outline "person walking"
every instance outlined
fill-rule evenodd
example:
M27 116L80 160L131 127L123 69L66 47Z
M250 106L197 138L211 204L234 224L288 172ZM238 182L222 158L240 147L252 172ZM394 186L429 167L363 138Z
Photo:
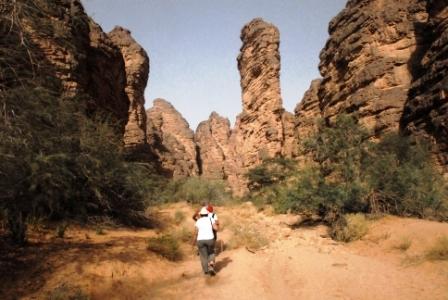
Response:
M209 212L206 207L202 207L199 213L199 219L196 220L195 226L194 243L197 245L199 253L201 265L203 271L205 275L215 276L215 271L214 267L215 263L215 258L214 249L215 243L213 230L218 230L218 227L215 221L209 216Z

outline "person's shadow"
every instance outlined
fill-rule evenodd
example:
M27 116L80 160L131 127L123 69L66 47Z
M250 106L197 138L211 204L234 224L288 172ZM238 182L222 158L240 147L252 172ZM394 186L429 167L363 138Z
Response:
M230 263L233 261L228 257L225 257L225 258L216 262L215 267L215 271L218 272L219 272L224 268Z

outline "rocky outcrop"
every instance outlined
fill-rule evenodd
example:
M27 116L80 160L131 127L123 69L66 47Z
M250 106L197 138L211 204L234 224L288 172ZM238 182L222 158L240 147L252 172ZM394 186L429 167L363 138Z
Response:
M235 155L229 151L231 151L229 143L229 139L231 134L230 123L228 119L222 117L214 111L210 116L208 120L201 122L198 126L195 133L195 141L198 148L199 163L199 167L202 177L209 179L227 179L229 174L233 173L231 161L233 160Z
M273 156L281 154L283 137L282 117L283 111L280 89L280 83L279 78L280 72L279 31L274 25L267 23L260 19L255 19L242 28L241 39L243 43L238 58L238 67L241 77L243 111L237 118L235 129L235 140L245 168L258 163L263 156Z
M189 127L189 125L179 112L168 102L162 99L155 99L151 108L147 110L147 125L148 143L154 151L160 162L164 174L170 177L177 178L198 175L199 171L197 161L197 154L193 131Z
M418 44L414 20L425 17L423 1L415 0L384 0L380 1L364 0L350 0L343 11L331 21L329 28L330 37L320 55L320 71L323 78L319 91L320 105L324 118L331 121L337 114L357 112L361 123L371 130L373 135L381 135L384 131L398 130L398 126L408 94L412 79L411 67Z
M294 136L297 141L302 141L307 138L317 130L317 124L318 120L322 117L322 113L320 107L320 101L318 95L319 90L321 83L321 79L317 79L312 81L310 88L307 90L302 99L297 105L294 111L295 113L295 117L294 130L295 136Z
M413 66L413 75L414 79L405 108L402 119L402 128L408 133L428 138L436 147L435 151L445 172L448 173L448 0L439 0L437 1L428 1L426 5L427 14L424 18L416 19L417 31L417 35L419 39L419 49L415 53L415 62Z
M126 72L123 57L119 49L93 20L89 19L89 32L88 36L89 40L89 45L85 50L86 60L79 61L83 69L81 75L82 80L75 92L78 93L87 93L90 97L88 100L88 111L102 111L116 117L121 127L120 131L123 133L128 119L129 99L125 91L126 83Z
M19 0L12 3L12 11L18 11L23 37L29 47L33 47L33 61L37 62L35 70L37 76L52 78L60 84L63 95L76 101L84 101L79 105L86 108L87 113L91 114L95 112L104 113L113 118L119 132L124 134L125 144L133 146L146 143L144 103L143 93L146 85L149 69L149 64L147 56L143 49L133 40L128 31L120 28L115 29L109 36L86 14L79 0L61 0L56 2L47 0L33 0L33 7L24 1Z
M238 154L235 158L236 172L235 176L236 188L240 193L246 188L244 175L248 170L261 162L263 158L281 156L284 151L285 137L285 128L290 129L292 125L283 123L292 121L290 116L286 115L282 106L279 77L280 73L279 32L275 26L260 19L254 19L243 27L241 34L242 45L238 59L238 67L241 77L243 111L237 118L230 140L232 151Z
M120 27L115 27L108 35L112 42L119 48L124 60L126 76L126 84L125 91L129 100L128 121L125 128L124 137L124 142L127 147L136 148L146 145L146 115L144 105L145 102L144 93L148 79L149 69L149 59L146 52L132 37L130 31Z

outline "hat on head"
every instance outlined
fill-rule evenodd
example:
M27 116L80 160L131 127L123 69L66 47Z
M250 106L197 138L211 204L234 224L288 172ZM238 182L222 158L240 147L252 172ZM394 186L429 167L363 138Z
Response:
M208 215L209 212L206 207L202 207L200 211L200 215Z
M212 213L213 211L213 206L210 204L208 204L207 208L208 212Z

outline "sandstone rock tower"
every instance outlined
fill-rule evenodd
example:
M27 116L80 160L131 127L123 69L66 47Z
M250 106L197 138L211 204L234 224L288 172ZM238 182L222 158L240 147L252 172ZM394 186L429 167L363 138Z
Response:
M153 107L147 110L147 121L148 143L152 148L160 162L164 174L174 178L178 178L199 175L197 160L196 146L194 142L194 134L186 120L182 116L169 102L163 99L155 99L153 103Z
M232 186L238 186L237 190L241 193L245 188L244 174L251 168L260 163L265 158L280 156L284 153L285 133L285 127L291 128L291 126L285 126L284 122L292 122L291 117L285 116L280 91L280 59L279 48L280 38L278 29L273 25L258 18L253 20L244 26L241 33L242 46L238 58L238 67L241 77L243 111L238 117L230 141L232 152L237 154L234 160L237 167L235 174L229 174L229 181Z
M126 80L125 91L129 100L128 121L125 127L124 138L124 142L127 147L134 148L139 148L147 144L146 127L146 115L144 105L145 101L144 94L148 79L149 71L149 59L146 52L132 37L130 31L120 27L115 27L108 35L112 41L120 50L125 64Z

